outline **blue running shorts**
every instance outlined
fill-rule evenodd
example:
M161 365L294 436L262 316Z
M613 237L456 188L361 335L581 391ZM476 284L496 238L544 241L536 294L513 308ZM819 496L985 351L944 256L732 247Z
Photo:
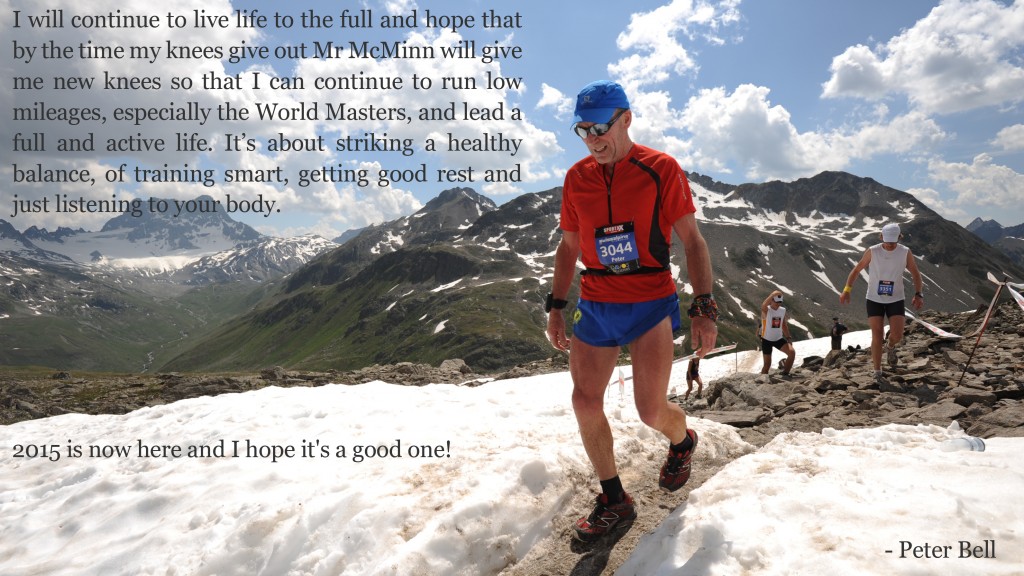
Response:
M678 294L673 294L661 299L637 303L613 303L597 302L580 299L573 317L573 335L589 345L604 347L625 346L658 324L667 316L671 318L673 332L681 327L681 318Z

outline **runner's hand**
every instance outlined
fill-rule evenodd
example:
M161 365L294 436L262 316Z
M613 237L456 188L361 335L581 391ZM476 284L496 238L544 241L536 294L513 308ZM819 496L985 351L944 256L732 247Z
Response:
M708 318L700 316L691 318L691 347L696 351L699 358L703 358L707 352L715 348L717 337L717 326L716 322Z
M567 338L565 321L562 309L553 309L548 314L548 322L546 334L553 347L561 351L568 351L570 342Z

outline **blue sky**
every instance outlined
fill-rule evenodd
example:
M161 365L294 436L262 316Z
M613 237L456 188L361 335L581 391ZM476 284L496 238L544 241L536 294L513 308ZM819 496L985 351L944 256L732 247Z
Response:
M192 184L63 186L61 193L100 198L119 196L191 198L201 194L277 200L280 214L234 216L271 235L318 233L329 238L349 229L410 214L453 183L437 181L436 170L474 168L475 182L463 182L502 204L517 195L560 186L564 171L586 151L570 129L572 100L579 88L597 78L613 78L626 86L634 108L633 140L673 153L684 168L732 184L805 178L826 170L844 170L914 194L944 217L965 224L977 216L1010 226L1024 222L1024 6L1020 1L754 1L518 2L514 3L382 1L346 2L347 9L372 9L375 27L361 30L242 29L126 31L65 29L57 36L69 43L162 44L165 40L196 45L294 46L315 41L404 41L409 45L451 46L463 40L521 48L523 57L485 64L477 60L304 59L233 64L219 61L17 62L3 60L4 76L101 73L104 67L128 75L188 76L199 82L203 72L241 76L248 87L254 74L311 77L359 73L406 78L402 91L360 92L242 90L182 92L164 88L156 91L73 93L50 91L29 94L6 87L0 95L6 105L24 105L45 96L47 103L91 101L106 108L119 104L162 106L191 99L209 107L227 101L250 108L254 102L345 102L349 105L405 108L412 117L420 107L443 107L452 101L505 110L505 119L485 122L327 122L323 121L171 123L145 125L146 135L188 130L211 134L214 151L207 153L82 154L73 161L94 166L96 175L118 165L282 168L290 184L227 184L210 187ZM305 10L338 15L339 3L308 0L284 5L280 2L171 0L154 9L141 2L99 0L85 10L66 0L46 4L70 13L189 13L231 14L236 8L297 16ZM368 132L412 139L415 153L267 152L266 139L280 132L296 138L323 135L327 143ZM426 166L429 181L381 185L350 183L296 185L299 170L331 165L369 171L416 168ZM4 186L3 216L21 230L31 225L98 228L110 215L27 214L10 219L9 197L50 193L40 188ZM436 80L444 76L483 78L486 72L524 79L520 90L441 91ZM517 153L447 151L448 133L462 139L499 134L522 142ZM424 27L426 10L436 15L473 15L478 21L456 33ZM111 123L92 127L48 126L58 134L94 130L98 138L141 130L133 125ZM384 31L377 21L385 14L409 15L414 8L421 20L415 30ZM521 15L521 29L483 29L482 11ZM256 151L225 153L223 135L244 133L258 142ZM510 169L519 165L520 182L485 183L480 176L487 169ZM1 13L36 14L43 9L26 0L0 0ZM25 45L39 44L53 34L24 28L4 30ZM28 166L40 158L4 150L13 159L0 167L10 184L12 162ZM11 122L0 128L4 142L34 126ZM436 79L432 90L409 89L412 74ZM58 166L69 157L46 150L44 161ZM423 148L429 138L441 149L431 152ZM520 120L509 119L512 108L522 111Z

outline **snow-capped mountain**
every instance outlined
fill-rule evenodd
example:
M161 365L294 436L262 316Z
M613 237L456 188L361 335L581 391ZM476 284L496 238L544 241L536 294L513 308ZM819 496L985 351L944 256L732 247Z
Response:
M7 221L0 219L0 254L9 255L17 255L35 260L63 262L68 264L72 263L71 259L59 254L44 250L35 245L30 238L16 229ZM58 231L63 234L70 229L62 228Z
M264 236L224 214L196 214L194 218L175 219L164 214L124 215L112 219L98 232L61 228L52 232L32 227L21 234L7 222L0 219L0 321L0 365L38 364L63 368L111 370L137 370L149 368L154 362L248 307L267 283L288 274L337 245L316 235L283 239Z
M339 246L319 238L237 240L247 232L222 221L202 220L168 230L121 217L98 233L64 230L49 235L34 231L32 241L7 229L1 242L23 251L43 249L75 259L87 271L102 271L125 285L124 267L151 260L160 280L174 286L222 286L225 280L244 280L247 286L295 270L278 285L264 285L262 302L249 293L217 291L199 299L203 307L213 303L221 317L192 311L195 321L176 330L182 352L164 366L166 370L241 369L277 364L295 367L343 369L397 361L435 362L461 357L476 370L487 371L547 357L552 353L544 337L542 302L550 286L554 250L560 237L558 222L561 189L525 194L499 206L468 188L445 191L413 215L363 229ZM753 347L761 302L773 289L783 290L796 338L822 336L836 315L852 328L865 327L863 305L840 306L837 299L847 276L868 246L878 242L881 225L898 221L923 275L926 307L942 311L964 311L988 302L995 289L986 278L988 272L1024 279L1021 268L961 226L940 217L913 196L870 180L837 171L795 181L733 186L690 174L700 225L710 249L720 312L720 339ZM686 305L689 289L683 250L676 241L671 261ZM8 282L6 308L27 313L17 302L18 281ZM221 326L215 325L234 304L242 314ZM861 299L866 284L858 280L855 303Z
M174 216L172 212L142 211L136 215L127 212L109 220L99 232L61 228L52 232L32 226L21 235L8 223L0 220L0 252L16 253L26 258L73 262L91 269L161 278L185 284L238 280L264 281L288 274L319 254L334 247L334 243L314 235L286 239L266 237L247 225L234 220L224 212L190 213L184 216ZM195 205L209 205L214 201L208 195L195 199Z
M521 195L495 209L458 189L447 192L413 216L368 228L290 276L277 294L169 365L174 370L202 368L233 369L267 361L304 368L343 368L398 361L434 362L459 357L483 372L551 355L544 336L542 302L550 286L554 250L560 237L558 226L560 189ZM831 172L789 183L776 182L731 186L691 174L700 225L710 249L721 316L720 339L753 347L761 302L775 288L784 291L796 338L825 335L834 316L841 316L849 327L866 327L863 304L841 306L837 298L849 273L867 247L878 242L880 228L889 221L899 222L923 274L926 306L939 311L971 310L990 298L995 288L985 277L988 271L1024 276L1018 267L959 225L943 219L911 195L850 174ZM468 202L467 220L443 219L430 211L445 209L449 202ZM676 242L672 261L683 292L689 292L684 253ZM867 284L860 280L855 287L860 302ZM323 342L315 351L302 343ZM257 343L239 349L235 342Z
M351 255L363 260L372 258L403 248L407 242L428 244L434 241L449 241L452 232L468 228L482 216L498 209L497 205L490 199L469 188L453 188L442 192L415 213L392 221L348 231L333 240L345 246Z
M299 286L310 283L315 285L330 284L350 276L381 256L414 246L425 246L448 243L486 214L496 211L498 207L492 200L468 188L454 188L442 192L414 214L388 222L345 233L333 240L342 246L338 249L313 263L288 280L289 286Z
M930 306L945 310L973 308L975 296L968 287L985 286L985 276L967 268L1002 270L1010 264L955 223L947 221L909 194L879 184L873 180L839 172L828 172L789 183L775 182L729 186L692 174L691 185L698 208L697 217L711 252L720 299L732 300L738 314L750 317L768 292L777 287L795 298L792 304L829 322L847 275L867 247L880 241L880 229L886 222L900 222L904 235L903 243L911 247L920 265ZM492 259L518 259L539 282L551 273L553 252L561 233L557 230L560 189L523 195L494 210L486 210L468 225L416 229L409 223L423 217L429 206L416 215L368 229L344 245L345 250L331 255L335 265L357 269L381 254L407 247L446 243L452 246L488 250ZM678 279L686 280L685 261L677 241L674 257ZM292 278L293 285L303 281L307 268Z
M983 294L991 294L994 287L986 285L985 271L1011 270L1014 265L957 224L943 219L912 195L881 185L873 180L839 172L828 172L789 183L774 182L738 186L726 193L715 192L696 182L693 189L700 205L698 217L712 253L720 295L729 298L743 315L756 323L762 298L775 286L790 296L787 305L801 324L826 323L834 315L845 315L860 320L863 311L838 308L835 297L845 284L846 277L867 247L880 242L879 230L887 221L900 223L904 237L901 242L911 248L922 274L927 307L949 311L974 308ZM862 295L865 286L861 281L853 289Z
M172 277L178 282L189 284L218 283L241 280L261 282L280 278L298 269L320 254L337 247L335 243L317 235L307 235L290 238L261 237L257 240L241 243L232 248L198 259L175 271Z
M64 256L80 264L98 266L110 269L136 270L157 273L172 271L202 257L233 248L239 243L258 240L262 235L247 225L235 221L223 212L189 214L185 217L176 217L170 212L140 211L137 216L127 212L111 219L97 232L61 228L54 232L31 227L23 234L36 248ZM213 201L209 196L202 196L196 202Z

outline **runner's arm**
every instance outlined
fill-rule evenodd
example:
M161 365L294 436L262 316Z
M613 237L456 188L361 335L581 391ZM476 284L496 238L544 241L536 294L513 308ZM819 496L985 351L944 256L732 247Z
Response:
M915 294L912 299L911 302L915 309L921 309L923 305L923 296L921 296L923 289L922 277L916 264L916 260L910 250L908 249L906 266L912 277L913 284L915 288Z
M848 288L852 289L853 284L860 273L870 264L871 258L871 252L869 248L865 252L862 258L850 273L846 281L846 284L840 295L840 303L844 304L849 303L851 297Z
M578 232L563 231L562 236L555 253L554 271L551 292L554 299L566 300L575 274L576 264L580 254ZM563 309L552 309L548 314L547 328L546 332L549 340L556 349L564 351L568 350L569 345Z
M700 232L693 213L682 216L674 222L673 228L683 244L686 261L688 278L695 295L711 294L713 289L713 276L710 257L706 241ZM715 321L705 317L698 316L691 319L691 346L701 358L706 351L712 350L715 346L718 331Z

